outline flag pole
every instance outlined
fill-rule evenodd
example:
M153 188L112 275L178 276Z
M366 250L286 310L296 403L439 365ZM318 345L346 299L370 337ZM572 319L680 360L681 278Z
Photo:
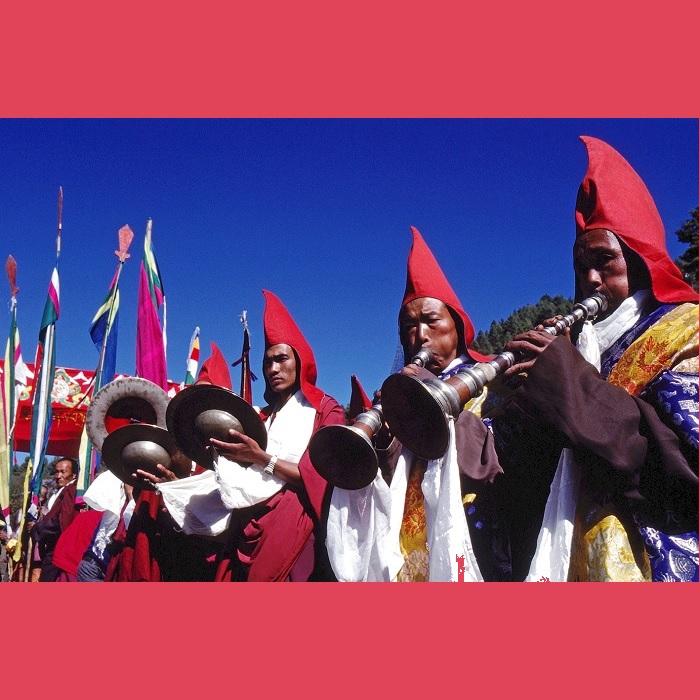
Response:
M33 506L38 507L38 495L41 490L45 456L51 424L51 411L52 391L55 372L55 323L60 313L60 292L58 271L60 258L61 244L63 197L63 189L59 187L57 214L56 262L52 275L45 307L43 312L35 362L35 370L39 375L38 395L35 381L33 392L32 425L30 448L30 458L32 475L29 489L30 493L26 494L23 518L26 518L30 497ZM25 573L25 581L28 576L28 569ZM30 561L30 551L26 560Z
M94 384L93 395L102 387L102 374L109 330L113 323L115 312L115 300L118 293L118 284L123 266L125 262L130 256L128 252L129 247L134 237L133 233L129 226L125 225L118 232L119 249L114 252L118 259L118 263L109 298L109 314L107 324L107 330L103 340Z
M103 385L112 381L113 376L109 376L104 383L105 360L110 336L118 310L119 291L118 286L121 273L125 261L130 257L128 250L134 236L130 226L126 225L119 229L118 235L119 249L114 251L118 259L118 264L107 298L96 314L91 327L91 335L96 322L103 316L105 308L107 315L104 332L100 345L100 354L92 385L92 396L94 397ZM87 437L85 425L82 432L79 450L79 456L82 467L79 479L76 495L79 500L93 481L97 463L94 447Z
M244 331L244 335L242 353L240 358L231 364L232 368L241 363L240 396L252 406L253 401L252 394L252 382L257 379L250 369L249 355L250 353L250 336L247 321L247 311L243 310L242 314L239 319L243 325Z
M19 290L16 283L17 265L13 257L9 255L6 264L6 270L11 292L11 317L10 330L6 347L1 393L2 426L4 443L0 447L2 463L0 467L0 509L6 525L8 539L12 537L10 502L12 468L14 460L14 430L17 392L15 382L15 355L17 351L16 342L16 312L17 303L16 296Z

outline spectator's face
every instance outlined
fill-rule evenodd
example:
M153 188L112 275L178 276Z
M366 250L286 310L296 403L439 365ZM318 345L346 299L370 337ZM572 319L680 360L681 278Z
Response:
M263 365L264 375L271 389L277 394L285 395L293 393L299 388L297 380L297 364L293 349L288 344L277 344L267 349L264 356Z
M400 339L404 352L405 362L409 362L414 355L423 347L427 348L432 351L435 359L425 368L437 375L442 371L457 357L459 340L456 324L446 305L442 302L433 298L426 297L413 300L402 307L399 317L399 325Z
M607 311L603 314L599 315L599 319L609 315L619 307L621 303L631 295L631 291L627 264L621 245L614 234L604 229L594 229L578 237L574 246L574 269L578 286L584 298L590 296L595 292L601 293L608 301Z
M73 466L71 462L67 460L62 460L57 463L55 467L55 476L57 485L59 488L67 485L73 478Z

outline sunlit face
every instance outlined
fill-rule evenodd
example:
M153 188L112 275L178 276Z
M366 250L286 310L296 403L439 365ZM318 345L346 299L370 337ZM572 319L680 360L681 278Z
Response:
M297 376L297 363L292 347L286 344L277 344L267 349L264 356L263 365L263 372L269 386L276 394L285 395L291 395L299 389L299 384Z
M608 299L607 312L599 315L598 320L609 315L619 307L622 302L637 291L639 287L631 283L627 260L620 242L612 232L604 229L594 229L583 234L576 240L573 253L575 274L578 287L585 298L597 291Z
M424 297L413 300L402 307L399 316L399 325L400 339L404 352L405 362L409 362L412 357L423 347L427 348L433 352L434 359L426 368L437 375L442 371L458 356L459 338L456 324L447 306L442 302L434 298Z
M68 460L60 460L55 466L55 471L54 473L56 481L58 487L66 486L74 478L73 469L73 464Z

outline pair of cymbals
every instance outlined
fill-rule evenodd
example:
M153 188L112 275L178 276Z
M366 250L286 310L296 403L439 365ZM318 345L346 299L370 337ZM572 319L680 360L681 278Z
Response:
M102 453L102 462L124 483L149 489L154 488L148 480L139 478L135 479L131 476L138 468L157 475L157 464L161 464L177 473L184 472L186 462L174 439L165 428L165 419L169 398L164 390L152 382L139 377L121 377L110 382L94 395L86 414L86 432L95 449Z
M104 463L119 478L126 483L145 488L153 488L149 480L131 476L139 469L160 477L157 465L161 464L181 478L190 474L191 460L207 468L213 468L213 461L208 446L211 437L230 442L229 429L233 428L251 437L265 450L267 442L267 431L257 412L239 396L224 388L205 384L187 387L171 401L160 387L142 378L129 377L114 380L96 394L88 412L86 427L90 439L97 449L101 450ZM135 421L108 433L106 423L110 417Z

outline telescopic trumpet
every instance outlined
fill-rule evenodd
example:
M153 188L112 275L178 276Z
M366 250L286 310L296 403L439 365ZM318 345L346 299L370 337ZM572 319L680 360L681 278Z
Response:
M435 459L443 455L447 448L449 436L448 416L457 418L469 400L479 395L486 384L515 364L516 358L512 352L503 351L489 362L481 362L461 370L451 377L443 381L436 378L422 380L403 374L395 374L388 377L381 388L384 418L392 434L405 446L417 456L424 459ZM544 328L544 332L556 336L580 320L592 319L607 309L608 300L600 294L596 293L574 305L572 311L557 321L555 325Z
M308 445L310 459L317 472L331 485L350 490L360 489L372 483L378 471L378 458L371 441L381 428L384 422L381 402L373 405L369 410L358 415L352 426L332 425L321 428L312 437ZM424 367L432 358L432 351L423 347L411 360L409 364Z

